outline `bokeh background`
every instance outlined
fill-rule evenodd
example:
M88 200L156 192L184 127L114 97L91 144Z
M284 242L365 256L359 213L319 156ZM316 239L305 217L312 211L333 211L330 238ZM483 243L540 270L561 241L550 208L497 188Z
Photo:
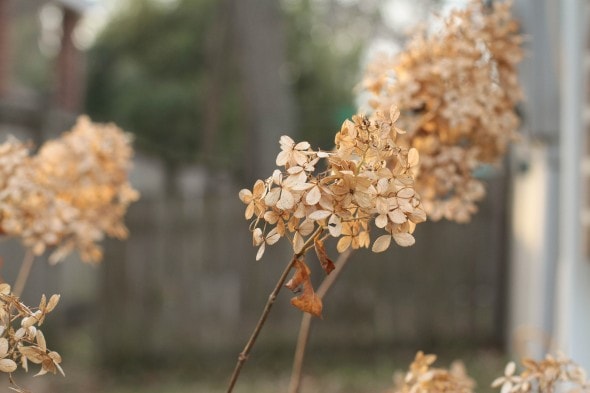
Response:
M54 267L43 258L37 260L23 298L33 304L42 293L62 293L60 305L45 325L47 340L63 355L67 377L18 378L36 392L221 392L271 290L288 257L288 248L276 245L257 263L238 191L272 172L281 134L308 141L315 147L330 148L341 123L364 104L356 88L367 60L378 51L398 52L412 27L465 2L437 0L127 0L82 1L0 0L0 134L40 143L70 128L78 115L87 112L95 121L114 122L134 134L136 151L131 180L142 196L128 211L129 240L105 242L105 260L98 266L85 265L74 256ZM523 134L501 166L482 169L479 175L488 181L488 195L470 225L431 221L418 227L414 248L395 248L382 255L358 251L325 301L324 319L314 321L305 369L304 392L382 392L390 387L394 369L407 367L416 350L437 352L443 364L462 357L484 393L507 359L561 348L590 370L590 265L588 252L590 149L585 139L590 129L590 36L588 32L590 5L584 0L517 0L514 7L528 41L521 76L528 100L520 107ZM281 295L244 370L237 392L274 392L286 389L301 313L289 305L289 294ZM1 276L11 283L25 252L17 241L1 241ZM313 271L313 281L320 282L320 268Z

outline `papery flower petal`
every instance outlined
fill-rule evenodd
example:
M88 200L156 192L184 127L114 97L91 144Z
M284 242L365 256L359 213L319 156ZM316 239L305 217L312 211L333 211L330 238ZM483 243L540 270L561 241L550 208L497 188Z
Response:
M283 188L279 199L276 204L276 207L282 210L288 210L292 209L295 203L295 201L292 193L288 190L284 188Z
M341 253L347 250L350 246L352 242L352 238L349 236L345 236L340 238L337 244L337 250L340 254Z
M403 232L404 233L396 233L392 235L394 239L397 244L403 247L407 247L411 246L415 243L415 239L411 234Z
M332 212L325 210L317 210L308 215L308 219L316 221L328 218L332 213Z
M383 235L376 239L374 243L373 244L372 251L377 253L382 252L388 249L391 242L392 235L388 234L387 235Z
M335 237L339 237L342 233L342 226L340 218L335 215L333 215L329 218L328 223L328 229L331 236Z
M321 197L321 193L319 187L315 186L309 190L305 197L305 200L308 205L312 206L320 202Z
M388 221L388 217L387 215L379 214L375 219L375 225L379 228L383 228L387 225Z
M256 261L259 261L262 257L265 251L265 247L266 243L263 242L260 246L256 255Z
M0 359L0 372L11 373L17 370L17 365L13 360L9 359Z
M388 216L390 220L394 223L398 224L402 224L406 222L407 221L407 217L403 211L402 211L398 208L396 208L388 213Z

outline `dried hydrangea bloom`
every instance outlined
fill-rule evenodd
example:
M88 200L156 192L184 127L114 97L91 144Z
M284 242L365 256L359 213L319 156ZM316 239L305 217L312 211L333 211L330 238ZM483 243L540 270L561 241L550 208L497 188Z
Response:
M27 372L29 362L40 365L40 370L36 375L42 375L50 372L54 374L58 372L65 375L60 365L62 357L56 352L48 349L45 338L40 328L44 321L47 314L53 311L59 302L60 296L56 295L51 296L48 301L43 294L38 308L31 308L20 302L19 298L12 294L10 286L4 283L0 285L0 372L11 373L17 370L19 364Z
M335 137L335 149L330 152L313 150L307 142L295 143L288 135L280 138L281 151L277 157L276 164L283 168L275 170L270 178L256 181L252 190L245 189L240 191L239 197L247 205L245 217L252 220L251 227L254 246L258 247L257 260L261 258L267 246L276 243L281 237L287 237L291 243L295 254L301 256L306 252L306 244L312 240L325 269L331 265L323 248L323 240L330 237L337 238L337 251L342 252L348 249L368 248L371 244L374 252L386 251L392 240L402 246L409 246L415 243L412 234L416 224L425 221L426 216L414 187L413 171L419 162L417 150L398 147L396 143L399 134L404 132L394 124L400 115L396 107L376 112L372 116L356 115L350 120L346 120ZM323 172L316 167L323 158L326 168ZM302 265L295 275L305 276ZM294 290L299 285L292 285Z
M415 360L411 363L409 371L405 374L397 372L394 376L394 386L393 393L473 393L473 389L475 385L474 381L467 375L463 363L457 361L452 364L450 369L437 368L431 367L436 359L436 355L430 354L426 355L421 351L416 354Z
M531 359L522 359L523 370L520 374L516 374L516 364L513 362L509 362L506 367L504 372L504 376L500 377L493 381L492 387L501 389L501 393L549 393L560 391L571 393L590 393L590 384L586 377L586 371L570 359L563 355L555 357L551 355L546 355L545 359L538 361Z
M102 125L93 123L86 117L80 117L72 130L63 134L59 139L46 142L35 156L25 158L5 179L0 190L0 214L2 230L8 235L22 238L24 244L38 256L48 248L54 248L50 258L51 262L57 262L74 250L78 250L84 261L99 262L103 253L97 243L103 239L105 235L124 239L128 235L123 220L129 204L138 199L138 193L132 188L127 179L132 153L130 136L112 124Z
M472 0L465 9L454 11L440 23L440 29L422 29L412 38L403 52L392 58L380 57L369 66L362 85L372 94L371 105L377 109L387 108L394 102L402 112L401 126L409 132L398 143L417 148L422 156L415 187L422 196L425 208L432 219L446 218L460 222L468 221L477 208L476 204L485 194L482 182L474 177L473 171L482 164L496 163L505 153L508 143L515 138L519 120L514 108L523 96L518 81L517 66L523 56L521 45L523 39L518 33L518 25L510 15L511 2L496 2L489 8L479 0Z

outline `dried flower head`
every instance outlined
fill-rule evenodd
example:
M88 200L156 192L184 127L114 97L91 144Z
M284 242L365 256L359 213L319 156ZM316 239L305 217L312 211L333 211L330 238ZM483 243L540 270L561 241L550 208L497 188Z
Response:
M300 261L296 266L298 279L291 284L293 290L309 280L302 257L307 250L306 245L312 242L318 254L324 257L322 264L326 270L330 266L323 245L323 240L329 237L338 238L337 249L341 253L348 249L368 248L371 244L372 233L376 228L384 233L372 242L372 251L377 252L385 251L393 240L401 246L409 246L415 243L412 234L416 224L424 221L426 216L414 187L413 170L419 162L416 149L401 148L396 143L398 135L404 132L395 125L400 113L394 106L384 111L377 111L371 116L357 115L343 123L341 129L335 136L335 149L330 152L313 150L307 142L297 143L287 136L280 137L281 152L277 156L276 162L279 167L269 179L256 181L252 190L245 189L240 191L239 197L247 205L245 217L250 220L254 246L258 247L257 260L261 258L267 246L274 244L282 237L287 237ZM323 171L316 169L321 159L325 158L327 169Z
M62 357L56 352L48 349L45 338L40 328L47 314L53 311L59 302L60 296L55 294L47 300L44 294L37 308L30 308L21 302L18 297L12 294L10 286L4 283L0 285L0 372L9 373L15 372L19 364L27 372L29 362L40 365L40 370L36 375L42 375L50 372L54 374L58 372L65 375L60 365Z
M421 196L428 215L435 220L443 218L465 223L477 209L476 204L485 194L483 184L472 172L483 163L495 163L504 155L508 143L515 138L519 120L514 109L523 96L518 81L517 66L523 56L521 45L523 39L518 33L518 25L511 15L511 2L495 2L489 8L480 0L472 0L465 9L454 11L440 23L441 27L437 29L422 28L410 41L405 50L393 58L380 57L369 66L362 85L373 95L370 103L377 111L396 103L402 112L401 126L409 132L399 140L399 144L416 148L420 153L421 161L415 187Z
M520 374L515 374L517 365L513 362L508 363L504 372L504 376L500 377L493 381L492 387L501 389L501 393L551 393L557 391L561 391L571 393L590 393L590 384L587 380L585 370L570 359L563 355L555 356L547 354L544 360L536 361L528 358L522 360L523 370ZM565 390L557 390L560 387Z
M475 385L474 381L467 375L463 363L458 361L453 362L450 369L437 368L431 367L436 359L436 355L430 354L426 355L421 351L416 354L415 360L411 363L409 371L405 374L397 372L394 376L394 386L393 393L472 393Z
M2 164L0 184L0 226L6 235L22 238L24 244L38 256L48 248L55 248L49 259L56 263L76 248L84 261L97 262L102 258L101 248L97 244L106 235L124 239L128 233L122 220L130 203L138 199L138 193L131 186L127 179L132 153L130 136L111 124L102 125L93 123L85 116L79 118L73 129L65 133L58 139L46 142L35 156L30 156L25 146L12 139L0 146L0 160Z

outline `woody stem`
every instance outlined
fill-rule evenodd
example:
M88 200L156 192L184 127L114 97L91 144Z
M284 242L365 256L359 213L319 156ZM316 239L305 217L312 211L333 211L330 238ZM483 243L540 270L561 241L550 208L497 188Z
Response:
M305 313L302 317L295 353L290 383L288 393L298 393L300 389L301 383L305 350L308 342L311 323L311 314ZM336 280L349 259L352 253L350 249L348 249L339 256L335 264L336 268L326 277L316 292L316 294L321 300L323 298Z
M323 227L319 226L315 231L307 240L299 253L294 254L293 257L282 273L273 290L269 296L259 320L242 352L238 356L238 360L231 377L227 391L227 393L231 393L236 383L242 368L248 357L264 324L280 290L284 285L289 273L299 258L305 253L307 248L313 243L315 238L323 231Z
M35 256L33 252L28 248L24 257L13 288L13 294L19 297L21 296L29 276L34 260Z

